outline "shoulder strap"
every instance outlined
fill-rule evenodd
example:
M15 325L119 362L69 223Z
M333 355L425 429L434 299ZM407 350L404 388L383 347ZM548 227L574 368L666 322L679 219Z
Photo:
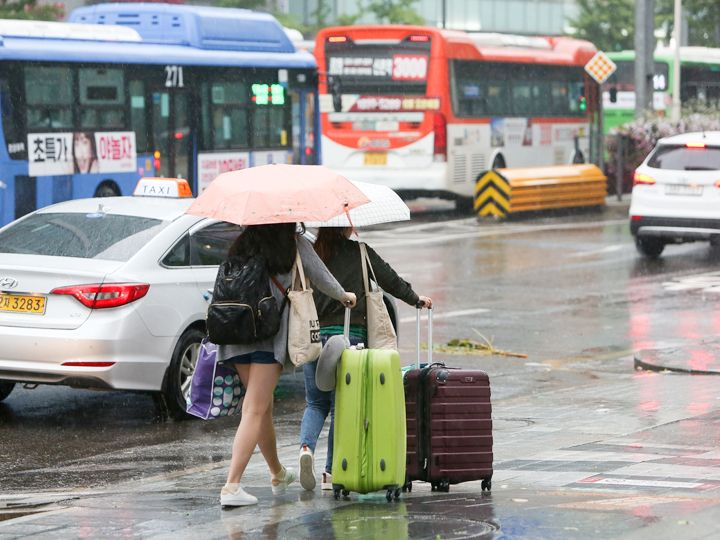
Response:
M291 289L294 289L295 284L296 272L300 280L301 290L307 290L307 285L303 267L302 262L299 251L296 254L296 260L293 269L291 279Z
M368 267L373 280L377 285L377 279L374 273L367 251L366 244L360 241L359 245L361 254L361 260L364 286L366 294L370 292L369 280L368 277Z

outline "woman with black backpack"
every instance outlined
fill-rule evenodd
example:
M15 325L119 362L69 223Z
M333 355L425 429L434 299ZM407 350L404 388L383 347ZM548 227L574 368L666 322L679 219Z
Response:
M243 475L254 449L258 446L270 470L272 492L277 495L284 493L287 486L296 479L295 472L282 466L277 455L276 439L272 416L273 404L273 393L287 358L288 332L287 308L282 310L279 329L274 336L250 344L236 345L218 345L218 361L235 367L246 390L242 406L241 420L233 442L232 456L226 484L221 491L221 506L243 506L257 504L257 498L243 490L240 484ZM258 258L265 260L267 272L271 278L270 290L279 305L285 307L286 293L291 284L291 270L298 254L307 275L318 290L347 306L353 307L356 302L355 294L344 290L322 262L307 239L296 233L296 223L248 226L232 245L228 255L241 263ZM257 287L267 288L267 283L257 283Z

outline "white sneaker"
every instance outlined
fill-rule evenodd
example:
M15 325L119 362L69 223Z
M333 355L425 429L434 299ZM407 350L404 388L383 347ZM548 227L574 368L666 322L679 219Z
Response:
M241 486L238 486L236 491L233 492L229 487L224 486L221 491L220 502L223 507L228 506L228 507L235 506L247 506L257 504L258 499L245 491Z
M303 488L308 491L312 491L316 486L316 481L314 469L314 457L312 452L307 445L303 445L299 457L299 469L300 483Z
M321 490L333 490L332 480L332 476L330 473L324 472L322 476Z
M288 469L283 467L280 473L277 475L272 476L271 481L272 487L272 491L273 495L281 495L285 493L287 486L291 484L296 478L296 474L292 469Z

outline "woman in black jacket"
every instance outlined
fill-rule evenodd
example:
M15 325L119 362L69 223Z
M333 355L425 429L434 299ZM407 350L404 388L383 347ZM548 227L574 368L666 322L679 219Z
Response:
M315 245L315 251L344 289L357 295L357 305L352 311L350 323L350 344L367 343L366 301L361 266L361 254L358 242L349 239L353 228L335 227L325 227L320 229ZM331 473L333 445L334 392L325 392L318 389L315 380L317 361L303 365L306 403L301 426L299 463L301 486L307 490L313 490L316 484L313 456L318 438L328 414L331 418L327 457L322 479L322 489L332 489ZM379 288L412 306L432 307L431 298L417 295L409 283L404 280L368 245L367 251ZM314 291L323 343L331 336L343 333L345 307L319 291Z

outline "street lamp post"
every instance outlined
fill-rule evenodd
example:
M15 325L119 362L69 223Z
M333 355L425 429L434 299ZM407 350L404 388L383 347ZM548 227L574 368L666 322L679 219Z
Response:
M679 122L681 115L681 105L680 86L681 70L680 49L682 38L682 0L675 0L674 5L674 23L673 27L674 45L673 77L671 118L672 122Z

